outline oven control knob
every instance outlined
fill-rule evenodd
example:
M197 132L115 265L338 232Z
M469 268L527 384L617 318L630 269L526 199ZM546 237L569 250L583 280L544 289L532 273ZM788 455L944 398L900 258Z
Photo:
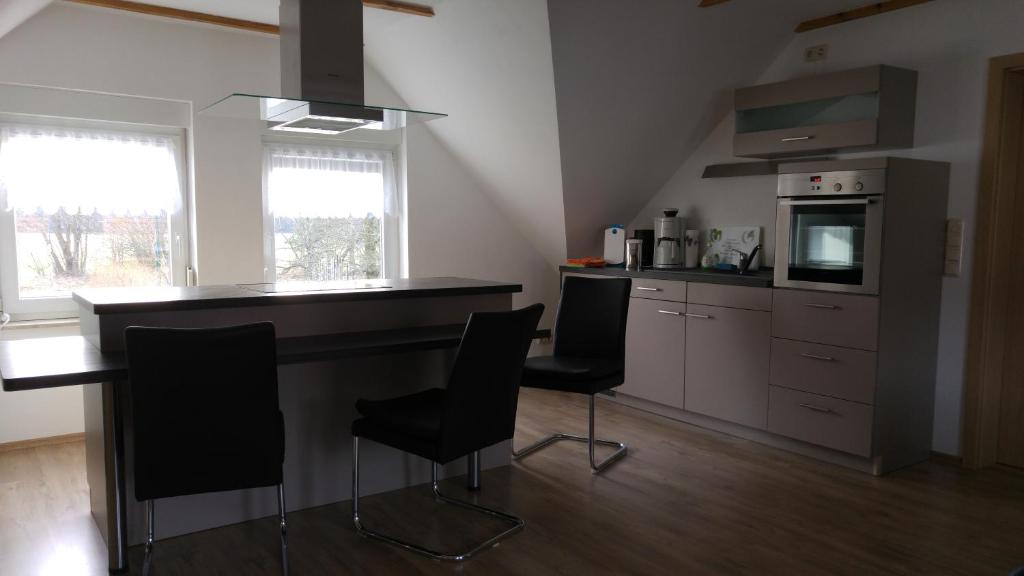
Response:
M863 183L861 182L856 182L855 185L855 190L858 191L862 191L864 187Z
M841 183L835 183L833 187L833 188L835 192L839 192L842 191L843 187Z

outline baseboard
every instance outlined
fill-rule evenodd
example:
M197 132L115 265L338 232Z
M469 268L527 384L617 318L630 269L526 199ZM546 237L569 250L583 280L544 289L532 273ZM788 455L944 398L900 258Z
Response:
M702 428L725 434L796 453L829 463L876 475L880 473L875 467L872 460L844 453L776 435L769 432L746 427L707 416L674 408L620 393L604 394L610 401Z
M5 443L0 443L0 453L26 449L71 443L76 442L81 442L85 440L85 433L81 432L55 436L17 441Z
M963 460L962 456L953 455L941 452L931 451L930 460L934 462L961 467L963 466Z

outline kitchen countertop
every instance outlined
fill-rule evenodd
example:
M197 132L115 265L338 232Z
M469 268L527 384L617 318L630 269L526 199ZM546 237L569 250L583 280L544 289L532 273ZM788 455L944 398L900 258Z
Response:
M764 268L757 271L741 275L736 272L697 269L679 270L668 270L646 269L639 271L628 271L621 267L589 268L582 268L563 266L558 267L561 273L567 272L596 275L639 278L719 284L753 287L769 288L773 286L773 270Z
M285 285L259 284L153 288L99 288L74 291L73 298L78 304L97 314L133 312L156 312L292 304L303 304L446 296L511 293L523 291L520 284L487 281L453 277L416 278L374 281L337 282L332 290L322 288L299 291Z

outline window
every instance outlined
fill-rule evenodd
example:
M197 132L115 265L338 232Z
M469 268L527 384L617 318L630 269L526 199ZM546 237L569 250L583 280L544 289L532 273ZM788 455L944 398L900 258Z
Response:
M130 132L115 130L34 125L0 125L0 295L5 309L18 318L67 317L76 313L70 294L78 288L166 286L181 283L184 269L175 274L175 259L184 254L184 228L180 133Z
M399 212L391 151L386 151L269 143L265 147L265 221L267 281L281 283L317 283L367 279L392 278L398 275L398 244Z

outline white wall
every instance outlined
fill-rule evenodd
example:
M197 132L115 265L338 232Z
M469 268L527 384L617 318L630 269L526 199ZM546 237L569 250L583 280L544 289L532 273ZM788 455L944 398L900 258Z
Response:
M194 215L198 272L202 284L261 281L263 268L262 237L261 158L259 137L244 126L196 115L201 108L233 92L279 94L278 43L277 37L82 6L58 3L50 6L0 40L0 81L179 100L192 103ZM516 300L522 304L544 299L551 309L557 296L557 272L489 198L488 190L428 131L409 132L409 271L416 276L455 275L524 283L526 292ZM68 412L80 413L81 393L56 393L0 393L0 417L8 406L43 421L53 415L48 430L58 430ZM380 97L392 102L403 100L371 68L367 74L367 101ZM0 442L11 441L0 429Z
M949 216L965 220L966 244L962 277L944 279L940 338L933 450L959 455L969 290L972 265L975 210L989 57L1024 51L1024 3L1017 0L938 0L924 5L797 35L766 70L759 82L771 82L804 75L882 63L919 70L915 149L885 152L889 154L951 162ZM699 175L704 164L735 161L731 156L731 118L720 123L694 155L688 159L634 222L647 228L647 218L663 205L675 205L701 215L701 224L760 224L766 227L769 253L773 253L774 185L771 178L700 180ZM810 65L803 62L803 48L823 43L831 45L828 60Z
M0 444L17 441L84 432L83 394L81 385L54 389L19 392L0 392ZM77 325L40 328L6 328L0 331L0 341L45 337L71 336L79 334Z

